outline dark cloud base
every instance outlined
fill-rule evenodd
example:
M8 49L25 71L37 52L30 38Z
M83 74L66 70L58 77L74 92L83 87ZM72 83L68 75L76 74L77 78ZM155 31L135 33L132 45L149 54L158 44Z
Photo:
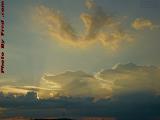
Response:
M39 119L46 118L73 118L78 119L83 118L87 118L91 117L94 118L98 117L97 119L101 117L104 118L116 118L116 120L159 120L160 112L160 96L154 95L150 92L146 91L140 91L138 92L130 93L114 96L112 98L108 99L102 99L97 101L96 102L94 98L88 97L62 97L55 99L36 99L34 96L35 93L32 94L32 98L31 96L25 97L22 99L16 98L18 99L13 99L12 100L11 95L4 98L0 100L0 107L5 109L0 115L0 119L16 117L17 116L21 116L25 118L35 118Z
M11 92L7 94L0 92L0 120L7 118L11 118L11 120L18 116L31 119L34 118L40 119L45 118L65 118L84 119L88 120L90 118L96 120L102 118L108 119L115 120L160 120L160 93L159 89L160 83L159 84L160 76L159 77L160 70L158 67L152 66L138 66L132 63L124 64L119 64L115 66L111 69L106 69L99 72L94 75L89 75L84 72L80 71L76 72L66 72L56 75L44 76L42 83L44 86L33 87L14 87L10 89ZM55 84L60 86L64 89L53 89L52 91L59 91L59 95L52 97L39 97L38 95L44 90L43 87L49 85L56 88ZM13 88L17 90L29 89L29 93L17 95L19 94L12 93ZM49 94L50 91L45 91L44 94ZM102 87L107 89L101 89L101 84ZM112 94L107 94L110 92Z

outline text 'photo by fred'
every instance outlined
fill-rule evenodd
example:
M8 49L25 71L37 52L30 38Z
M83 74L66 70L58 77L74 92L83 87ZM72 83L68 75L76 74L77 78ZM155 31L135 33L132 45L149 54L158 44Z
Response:
M1 25L0 36L0 64L1 68L0 73L3 74L5 73L5 54L4 50L5 46L5 42L4 38L5 32L5 21L4 17L5 19L5 14L3 13L5 13L4 9L5 7L4 0L1 0L1 6L0 4L1 8L0 12L1 10L0 16L1 14L1 23L0 27Z

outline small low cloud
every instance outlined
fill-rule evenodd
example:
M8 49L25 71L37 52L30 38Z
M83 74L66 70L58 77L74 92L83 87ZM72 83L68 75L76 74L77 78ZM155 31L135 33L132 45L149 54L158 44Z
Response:
M158 28L160 28L160 26L159 25L155 25L151 20L142 18L137 18L137 20L136 18L132 24L132 27L137 30L143 30L148 29L152 30Z
M102 7L98 6L97 5L96 3L91 0L87 0L85 4L86 8L87 8L87 12L83 13L83 11L80 15L80 19L84 25L84 29L82 33L78 33L72 25L64 16L61 12L46 7L42 5L37 7L34 13L34 17L35 21L39 23L40 26L43 26L48 35L60 42L60 43L70 45L76 47L86 47L92 44L99 42L103 47L115 50L120 47L122 43L128 42L133 40L133 37L128 31L122 24L122 19L114 16L104 11Z
M1 77L0 75L0 86L2 86L10 84L15 84L17 82L15 78L7 77L6 75L2 75Z
M96 7L96 5L93 0L87 0L85 4L86 8L90 9Z

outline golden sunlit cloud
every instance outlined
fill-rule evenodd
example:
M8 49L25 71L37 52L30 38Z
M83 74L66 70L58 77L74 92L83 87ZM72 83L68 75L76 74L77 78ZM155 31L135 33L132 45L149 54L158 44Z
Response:
M160 95L160 68L153 66L139 66L132 63L127 63L129 64L121 64L115 65L112 69L108 69L102 70L93 75L92 74L88 74L82 71L68 71L54 75L48 75L44 74L40 82L39 86L2 86L0 87L0 91L5 92L3 93L24 94L24 95L28 92L37 92L39 98L56 98L64 96L67 97L92 97L96 99L94 100L103 99L107 99L117 94L130 93L140 91L149 91L154 93L158 95Z
M16 82L15 78L0 78L0 87L3 86L11 84L15 84Z
M98 99L101 98L106 98L110 97L112 90L109 86L109 82L108 85L108 87L104 87L102 82L101 81L96 79L93 75L88 74L82 71L66 71L66 72L55 75L52 75L48 76L46 74L43 78L42 83L41 81L42 86L48 86L51 90L51 88L54 89L55 86L51 85L53 84L57 86L61 86L59 88L61 89L57 90L54 90L54 91L58 93L54 95L56 96L54 97L63 96L82 97L89 97L87 96L93 97Z
M148 29L152 30L158 28L160 28L160 26L154 24L151 20L142 18L139 18L135 19L136 20L132 23L132 27L137 30L143 30Z
M101 70L103 71L98 72L94 75L91 75L81 71L66 71L66 72L55 75L44 75L43 80L41 84L53 89L55 85L51 84L55 84L59 86L59 90L53 90L57 92L58 93L53 95L58 96L88 96L93 97L97 99L104 98L109 98L115 94L132 92L141 91L150 91L156 94L160 94L160 80L159 82L160 76L160 70L158 67L150 66L138 66L132 63L127 63L129 64L119 64L115 66L111 69ZM46 81L50 81L48 83L44 82Z
M47 85L45 88L36 86L17 86L9 85L5 85L0 87L0 91L4 93L4 94L8 94L12 93L10 94L21 95L25 95L29 92L33 92L31 91L36 92L38 93L38 97L44 98L51 97L48 93L55 91L53 89L49 89L49 88ZM45 96L44 93L47 93Z
M87 13L81 13L80 18L84 25L83 35L82 33L77 33L73 26L67 21L61 12L51 9L48 8L44 6L38 6L35 11L34 13L34 17L35 21L39 23L40 26L43 26L48 35L59 41L60 43L74 46L75 47L86 47L90 45L98 42L103 46L110 49L115 50L123 43L125 42L132 41L133 39L132 35L126 30L125 30L123 24L122 26L122 21L115 17L114 17L108 13L105 12L101 7L96 5L97 4L90 0L87 0L85 4L86 7L88 11Z
M141 91L150 91L156 94L160 94L160 74L160 68L153 66L138 66L132 63L129 63L125 65L121 64L119 64L115 66L111 69L104 70L99 73L98 74L97 76L105 81L112 81L114 85L112 88L113 90L113 94L116 93L132 92Z
M0 91L1 91L6 94L10 93L17 94L26 94L29 90L24 89L22 88L18 88L14 86L6 85L7 86L2 86L0 87Z
M95 7L96 5L93 0L86 0L85 7L86 5L86 8L90 9Z

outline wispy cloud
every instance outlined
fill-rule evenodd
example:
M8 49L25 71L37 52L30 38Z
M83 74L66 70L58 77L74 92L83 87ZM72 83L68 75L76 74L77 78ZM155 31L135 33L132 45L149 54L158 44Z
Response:
M53 89L50 89L46 87L45 88L36 86L19 86L9 85L5 85L0 87L0 91L1 91L5 94L10 94L11 93L17 95L21 95L19 94L23 95L27 94L29 92L33 91L39 93L40 93L41 96L41 92L46 92L46 93L51 91L52 93Z
M87 0L85 4L85 5L88 10L89 11L85 13L81 13L80 18L82 21L84 25L84 29L83 34L77 33L77 32L74 28L65 18L61 12L54 10L48 8L44 6L39 6L36 8L36 12L34 13L34 17L37 23L38 21L40 25L41 26L45 27L46 32L51 36L62 43L63 44L68 44L77 47L86 47L92 44L99 42L103 46L110 49L115 50L123 43L129 41L133 40L133 38L131 34L126 30L122 24L122 22L117 16L117 18L104 11L102 7L96 5L96 3L90 0Z
M137 30L143 30L148 29L152 30L158 28L160 28L160 26L153 23L151 20L143 18L138 18L134 20L132 24L132 27Z

